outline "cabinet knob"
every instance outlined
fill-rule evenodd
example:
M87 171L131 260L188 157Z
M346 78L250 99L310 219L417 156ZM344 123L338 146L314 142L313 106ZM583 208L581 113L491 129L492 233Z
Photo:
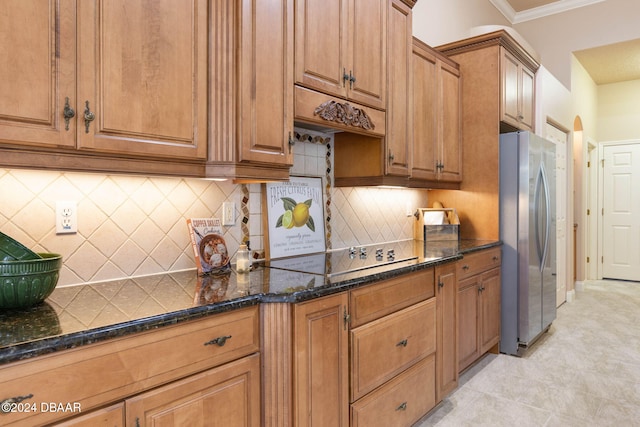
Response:
M349 81L350 81L350 74L347 74L346 70L347 69L343 68L343 86L346 86L346 82Z
M441 288L445 287L444 286L444 283L441 281L438 282L438 287Z
M65 102L64 110L63 111L63 115L65 123L65 130L68 131L69 129L69 123L71 118L75 117L75 112L73 108L71 108L69 101L69 97L66 97Z
M404 402L396 408L396 412L397 411L403 410L402 411L406 410L407 406L407 402Z
M406 347L408 343L408 340L406 339L404 339L402 340L395 345L398 347Z
M210 345L217 345L220 347L224 346L227 340L233 337L231 336L221 336L209 341L204 343L205 346Z
M18 396L5 399L0 402L0 412L5 413L9 413L15 411L14 406L23 401L32 398L34 394L30 394L23 396Z
M394 163L393 162L395 158L395 157L392 151L390 150L389 149L389 154L388 158L390 163Z
M85 112L84 110L85 131L87 133L89 133L89 128L90 124L95 118L95 113L93 113L90 109L89 105L89 101L87 100L85 106L86 104Z
M349 75L350 89L354 88L353 87L353 85L356 81L356 79L355 77L350 70Z
M469 270L470 267L467 265L463 265L462 269L466 271Z

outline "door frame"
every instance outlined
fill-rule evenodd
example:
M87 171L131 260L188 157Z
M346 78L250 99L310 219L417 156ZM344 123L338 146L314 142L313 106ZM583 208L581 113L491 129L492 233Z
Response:
M601 206L602 191L600 178L603 174L599 173L601 165L600 159L602 158L600 144L590 138L587 138L587 166L585 175L586 183L586 192L585 209L590 210L590 214L586 216L586 220L585 251L586 257L584 261L586 263L585 274L585 280L596 280L601 278L601 265L600 261L602 253L602 236L599 230Z
M597 260L597 279L601 281L603 272L602 258L604 254L603 241L603 229L604 223L602 214L604 207L604 173L601 173L604 167L601 159L604 159L604 151L605 147L624 145L640 145L640 139L632 139L630 140L608 141L597 144L598 148L598 180L597 207L598 211L597 220L597 228L598 242L597 247L598 251Z

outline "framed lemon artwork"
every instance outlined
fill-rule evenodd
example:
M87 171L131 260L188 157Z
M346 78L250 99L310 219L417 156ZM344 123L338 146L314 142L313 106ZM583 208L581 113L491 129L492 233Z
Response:
M264 205L267 211L268 231L267 237L269 250L268 255L271 259L322 252L326 251L322 179L307 177L291 177L289 182L274 182L265 184L266 188L263 194L266 199Z

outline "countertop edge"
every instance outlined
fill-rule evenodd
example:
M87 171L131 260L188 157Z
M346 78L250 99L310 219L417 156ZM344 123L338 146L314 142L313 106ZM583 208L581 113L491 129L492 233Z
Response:
M218 303L193 307L107 326L10 345L0 349L0 366L11 363L95 343L126 336L133 333L147 331L237 309L265 303L299 303L346 291L403 275L431 268L462 259L464 255L482 250L502 246L502 241L489 241L481 240L482 244L462 246L456 255L442 257L435 260L419 261L413 264L363 276L347 278L335 283L327 283L319 287L288 293L265 293L246 296Z

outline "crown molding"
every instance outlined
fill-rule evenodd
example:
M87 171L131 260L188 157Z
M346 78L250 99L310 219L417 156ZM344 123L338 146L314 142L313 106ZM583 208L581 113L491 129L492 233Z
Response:
M598 3L606 0L560 0L553 3L516 13L507 0L491 0L489 1L508 19L511 24L516 24L533 20L567 11L574 9Z

